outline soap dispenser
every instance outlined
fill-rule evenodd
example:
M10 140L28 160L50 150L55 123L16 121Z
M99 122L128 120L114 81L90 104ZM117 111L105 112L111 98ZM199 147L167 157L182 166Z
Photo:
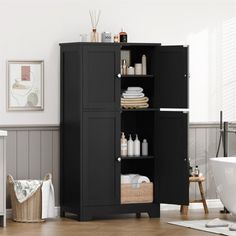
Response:
M133 142L131 134L129 135L128 146L128 156L133 156L134 154L134 142Z
M121 156L127 156L128 152L127 154L128 150L127 143L127 139L125 137L124 132L122 132L121 141Z
M136 133L136 138L134 142L134 156L140 156L140 142L138 138L138 136Z

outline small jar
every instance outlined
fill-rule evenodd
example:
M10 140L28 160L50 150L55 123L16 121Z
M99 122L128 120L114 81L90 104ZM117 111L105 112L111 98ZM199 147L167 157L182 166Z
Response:
M114 35L114 43L119 43L119 35Z
M196 164L194 171L194 176L197 177L199 176L199 169L197 165Z

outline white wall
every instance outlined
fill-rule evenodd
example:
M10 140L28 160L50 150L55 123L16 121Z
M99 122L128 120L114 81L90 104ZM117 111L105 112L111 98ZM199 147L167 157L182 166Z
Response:
M226 112L225 118L236 121L236 63L236 51L235 47L236 37L236 9L234 0L149 0L145 1L137 0L133 1L121 0L102 0L98 1L92 0L8 0L0 0L0 124L59 124L59 42L78 41L80 33L89 33L91 28L88 10L98 8L102 10L101 20L98 28L100 32L104 31L119 32L122 25L128 33L129 42L160 42L164 44L190 44L190 71L191 75L190 94L191 121L216 121L218 117L218 111L223 108ZM45 59L45 110L41 112L6 112L6 62L10 59Z

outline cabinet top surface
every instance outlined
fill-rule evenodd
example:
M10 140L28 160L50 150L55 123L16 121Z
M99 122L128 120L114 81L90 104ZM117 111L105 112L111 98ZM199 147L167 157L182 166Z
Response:
M7 136L7 131L1 130L0 131L0 137L5 136Z
M121 43L108 42L110 43L98 42L97 43L91 42L68 42L66 43L62 43L58 44L61 46L66 45L118 45L122 47L122 46L126 47L124 46L159 46L162 44L160 43L139 43L135 42Z

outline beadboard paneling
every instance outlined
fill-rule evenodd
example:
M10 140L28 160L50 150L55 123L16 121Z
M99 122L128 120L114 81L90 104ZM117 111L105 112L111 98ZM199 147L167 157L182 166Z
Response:
M43 179L46 173L52 173L53 177L53 182L55 190L56 205L59 206L59 139L59 126L28 126L30 127L24 126L17 127L13 127L1 127L1 129L8 130L7 145L7 173L11 174L15 179ZM7 192L7 208L10 208L10 201L8 191Z
M212 174L210 163L209 159L216 156L217 148L219 143L220 131L218 124L211 124L208 123L204 124L189 124L189 155L192 166L198 165L201 173L203 173L206 177L206 181L204 186L206 194L206 198L210 199L214 199L218 198L216 193L216 189ZM229 137L229 150L230 148L229 155L236 155L236 135L232 133ZM195 199L200 196L198 187L194 183L195 187L194 189L195 193ZM219 156L223 156L222 143L220 149ZM190 188L191 192L190 197L193 197L192 189Z
M56 205L59 205L59 174L60 169L59 164L59 150L60 146L59 139L59 126L30 126L0 127L2 129L8 130L7 145L7 173L12 174L14 178L18 179L27 178L36 179L43 178L45 174L49 172L53 174L53 180L55 191L56 201ZM191 165L198 165L201 171L206 177L205 187L207 199L213 199L217 198L216 190L209 162L209 157L215 157L219 140L219 125L215 124L190 124L189 129L189 154ZM236 135L232 134L229 139L230 153L231 155L236 154ZM195 184L191 184L190 189L190 198L195 199L199 197L199 192L198 188ZM10 208L9 196L7 193L7 208ZM220 152L220 156L224 155L221 147Z

